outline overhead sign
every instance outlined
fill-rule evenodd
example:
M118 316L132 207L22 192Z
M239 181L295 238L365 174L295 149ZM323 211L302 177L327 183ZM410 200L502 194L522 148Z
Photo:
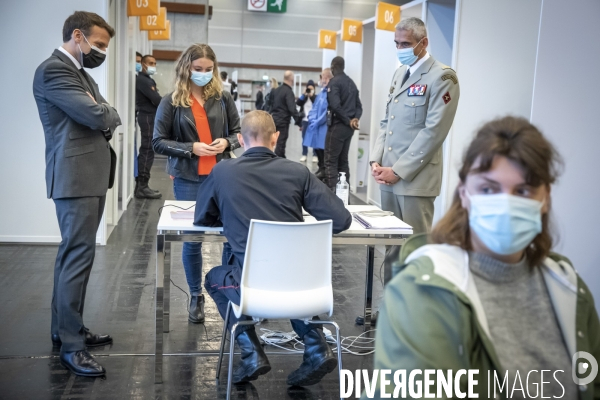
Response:
M151 15L145 16L140 18L140 30L145 30L149 31L154 30L166 30L166 24L167 18L166 20L167 12L166 7L159 7L159 14L155 15Z
M274 13L285 13L287 9L287 0L248 0L248 10L251 11L267 12Z
M379 2L377 6L376 29L392 31L395 31L395 26L400 22L401 10L400 6L382 2Z
M127 7L127 16L140 16L157 15L159 12L160 4L160 0L128 0Z
M363 35L363 26L362 21L347 19L343 19L342 24L342 40L356 42L361 43Z
M336 50L336 45L337 40L336 36L338 34L334 31L326 30L319 30L318 41L318 47L323 49L327 49Z
M171 36L171 25L169 20L167 20L166 23L166 29L164 30L152 30L148 31L148 40L170 40Z

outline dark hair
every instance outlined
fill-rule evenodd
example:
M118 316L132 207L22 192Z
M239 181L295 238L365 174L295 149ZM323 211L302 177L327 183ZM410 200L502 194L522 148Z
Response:
M143 56L141 61L144 62L149 58L151 58L155 59L155 57L151 54L147 54L149 55L145 55Z
M340 71L344 71L345 67L345 60L341 56L337 56L333 58L331 62L331 69L333 70Z
M141 53L136 51L136 57L143 57Z
M222 80L226 80L228 76L228 73L225 71L221 71L220 74L220 76Z
M553 146L536 127L523 118L508 116L487 123L481 127L465 153L462 166L459 171L460 182L464 184L469 174L485 172L490 170L495 157L499 156L504 157L520 165L525 175L526 184L536 187L543 185L549 186L556 181L562 162L559 155ZM468 211L462 207L461 201L457 187L449 210L433 229L431 236L434 243L455 245L467 250L471 250L470 232ZM549 217L550 209L550 199L547 199L549 211L542 216L542 232L536 236L525 252L530 265L537 266L548 256L553 244L551 233ZM479 162L477 168L473 168L475 162Z
M97 26L107 31L111 38L115 36L115 30L100 16L94 13L82 11L76 11L66 19L63 28L63 42L65 43L71 40L73 31L76 29L80 29L86 37L89 36L92 27Z

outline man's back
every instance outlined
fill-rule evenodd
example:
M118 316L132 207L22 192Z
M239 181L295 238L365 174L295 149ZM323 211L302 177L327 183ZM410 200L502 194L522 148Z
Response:
M296 109L295 98L292 88L285 83L271 92L271 96L272 108L270 112L275 122L276 126L279 126L285 124L289 124L291 117L298 114Z
M254 219L287 222L303 222L302 207L319 220L332 219L334 234L346 229L351 225L352 217L345 208L342 201L321 182L303 165L278 157L266 147L253 147L245 152L243 156L217 164L199 192L195 214L195 224L205 226L224 226L224 233L232 247L234 255L243 262L250 220Z
M333 122L341 122L348 126L350 120L354 118L360 119L362 115L362 105L359 96L359 92L355 83L349 76L342 72L340 72L331 79L328 85L328 98L329 106L332 111Z

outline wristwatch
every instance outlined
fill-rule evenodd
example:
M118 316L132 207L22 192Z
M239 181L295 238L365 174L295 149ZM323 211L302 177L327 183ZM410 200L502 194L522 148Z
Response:
M370 161L369 164L369 166L373 166L371 165L377 161Z
M398 178L401 179L401 178L396 172L392 170L393 174Z

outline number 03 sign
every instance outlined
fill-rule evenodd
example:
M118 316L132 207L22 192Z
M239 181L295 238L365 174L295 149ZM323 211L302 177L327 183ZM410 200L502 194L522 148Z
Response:
M362 21L347 19L343 19L342 24L342 40L347 41L357 42L361 43L363 36L363 26Z
M382 30L395 31L395 27L400 21L401 10L399 6L382 2L378 2L377 8L376 29Z
M130 16L139 16L158 15L160 6L160 0L128 0L127 15Z
M140 30L144 30L148 31L155 30L165 30L167 27L166 20L167 12L166 7L160 7L158 15L152 15L144 16L140 17Z

